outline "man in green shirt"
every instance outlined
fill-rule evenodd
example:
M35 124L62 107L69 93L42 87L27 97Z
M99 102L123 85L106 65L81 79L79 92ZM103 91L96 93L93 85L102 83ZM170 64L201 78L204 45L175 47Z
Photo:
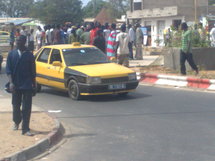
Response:
M186 68L185 63L186 59L187 61L192 68L194 71L195 69L196 74L198 74L198 69L195 63L194 62L192 54L192 31L188 30L188 27L186 23L184 23L186 22L182 23L181 28L183 32L182 35L182 43L180 55L181 74L184 75L186 75Z

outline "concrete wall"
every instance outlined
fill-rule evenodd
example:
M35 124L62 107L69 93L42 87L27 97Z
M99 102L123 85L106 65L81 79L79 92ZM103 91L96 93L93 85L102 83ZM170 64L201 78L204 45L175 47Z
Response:
M193 58L196 64L200 69L209 70L215 70L215 48L194 48L193 51ZM180 70L180 49L178 48L165 48L162 53L164 56L164 66L175 70ZM187 62L186 61L186 66L187 70L191 70L191 69Z
M154 8L158 8L170 6L186 7L190 7L194 6L194 0L159 0L161 1L157 0L143 0L143 8L151 9ZM198 7L199 6L207 6L207 0L197 0Z

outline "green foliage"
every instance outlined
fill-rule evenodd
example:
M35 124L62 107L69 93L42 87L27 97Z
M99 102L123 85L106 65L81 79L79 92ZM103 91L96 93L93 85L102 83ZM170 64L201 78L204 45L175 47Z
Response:
M0 0L0 14L6 15L10 17L27 17L29 14L30 9L33 4L34 4L34 0Z
M102 0L91 0L83 9L85 19L87 17L94 17L100 12L103 7L106 7L112 18L119 18L122 16L120 15L125 15L127 10L129 10L130 2L129 0L106 0L108 1Z
M195 47L210 47L210 41L205 38L206 39L201 39L199 34L194 30L192 32L192 46ZM175 30L171 32L171 38L170 42L172 43L168 44L168 47L181 47L181 45L182 31L180 30Z
M215 5L215 0L208 0L209 5Z
M112 13L115 18L120 18L121 15L125 15L126 13L127 10L128 12L130 5L130 0L108 0L109 4L110 4L110 8L112 8Z
M62 1L56 0L43 0L36 2L34 6L32 8L31 13L30 15L34 18L36 18L42 21L43 23L48 24L64 24L65 22L80 23L82 20L83 14L81 9L82 3L80 0L60 0Z
M84 17L86 18L91 17L95 18L99 12L100 12L103 7L107 7L108 6L107 2L106 2L102 0L91 0L83 9Z

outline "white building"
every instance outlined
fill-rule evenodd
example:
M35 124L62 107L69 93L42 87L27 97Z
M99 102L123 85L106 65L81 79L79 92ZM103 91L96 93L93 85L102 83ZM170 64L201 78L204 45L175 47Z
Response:
M149 35L150 35L151 39L151 46L157 46L157 44L155 40L159 39L161 41L160 45L163 45L163 32L165 28L169 28L172 25L176 27L178 27L181 23L182 22L186 21L187 22L199 22L199 19L211 13L215 12L214 7L208 7L208 3L207 0L152 0L130 0L131 2L131 7L130 11L127 12L127 18L129 22L134 24L134 23L138 22L143 26L147 27Z

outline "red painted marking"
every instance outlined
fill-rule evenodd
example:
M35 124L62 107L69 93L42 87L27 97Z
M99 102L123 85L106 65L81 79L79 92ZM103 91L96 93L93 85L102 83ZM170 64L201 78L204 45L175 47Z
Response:
M158 80L157 74L152 74L142 73L141 76L140 82L154 83Z
M210 85L210 80L208 79L192 78L187 78L188 83L188 87L198 88L202 88L205 89L209 87Z

